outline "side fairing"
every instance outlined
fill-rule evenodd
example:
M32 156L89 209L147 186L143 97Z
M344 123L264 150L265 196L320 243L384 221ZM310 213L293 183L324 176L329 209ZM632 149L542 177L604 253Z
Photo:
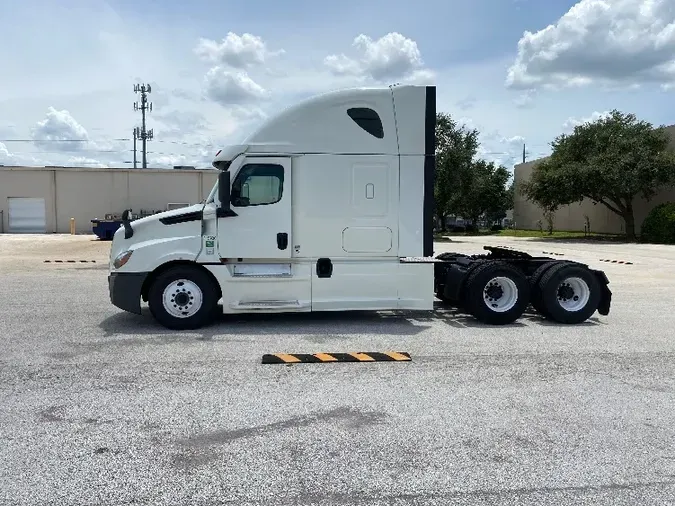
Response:
M433 217L434 195L435 154L436 100L436 90L435 86L417 87L404 87L392 87L400 155L400 186L399 253L402 257L433 256Z

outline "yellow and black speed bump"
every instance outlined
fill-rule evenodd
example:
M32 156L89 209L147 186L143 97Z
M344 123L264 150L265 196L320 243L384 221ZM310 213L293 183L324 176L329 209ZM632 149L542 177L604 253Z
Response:
M411 361L410 353L404 352L352 352L350 353L326 353L304 354L292 354L284 353L266 354L262 356L262 364L284 364L307 363L328 363L351 362L376 362Z

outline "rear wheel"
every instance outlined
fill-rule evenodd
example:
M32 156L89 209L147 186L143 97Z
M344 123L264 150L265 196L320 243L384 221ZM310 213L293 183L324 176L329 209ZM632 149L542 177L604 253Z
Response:
M219 297L215 283L205 272L198 268L187 266L178 266L161 273L153 282L148 293L148 305L153 316L161 325L174 330L190 330L199 328L210 323L214 317Z
M551 261L543 264L536 269L530 278L530 286L531 294L530 301L533 308L541 315L545 317L549 316L543 302L541 291L539 287L539 284L543 276L549 269L555 265L559 265L564 262L556 261Z
M584 322L594 314L599 305L601 297L601 286L594 274L583 266L566 263L551 267L544 275L539 282L539 290L541 294L541 302L548 318L560 323L573 324Z
M521 316L529 303L530 288L526 277L517 269L506 263L498 261L488 261L475 268L468 277L465 290L464 300L466 308L475 318L484 323L495 325L502 325L514 322Z

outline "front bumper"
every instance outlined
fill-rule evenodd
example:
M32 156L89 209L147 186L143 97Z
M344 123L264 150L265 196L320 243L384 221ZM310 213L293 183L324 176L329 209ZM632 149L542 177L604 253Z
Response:
M110 300L113 305L125 311L137 314L141 314L141 294L143 285L148 275L146 272L136 273L129 273L113 272L108 277L109 290Z

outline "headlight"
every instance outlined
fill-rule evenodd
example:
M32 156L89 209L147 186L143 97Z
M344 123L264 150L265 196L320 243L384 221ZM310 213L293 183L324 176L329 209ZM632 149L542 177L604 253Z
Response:
M126 264L130 258L133 252L133 250L128 250L121 253L115 258L113 262L113 266L116 270L120 268Z

